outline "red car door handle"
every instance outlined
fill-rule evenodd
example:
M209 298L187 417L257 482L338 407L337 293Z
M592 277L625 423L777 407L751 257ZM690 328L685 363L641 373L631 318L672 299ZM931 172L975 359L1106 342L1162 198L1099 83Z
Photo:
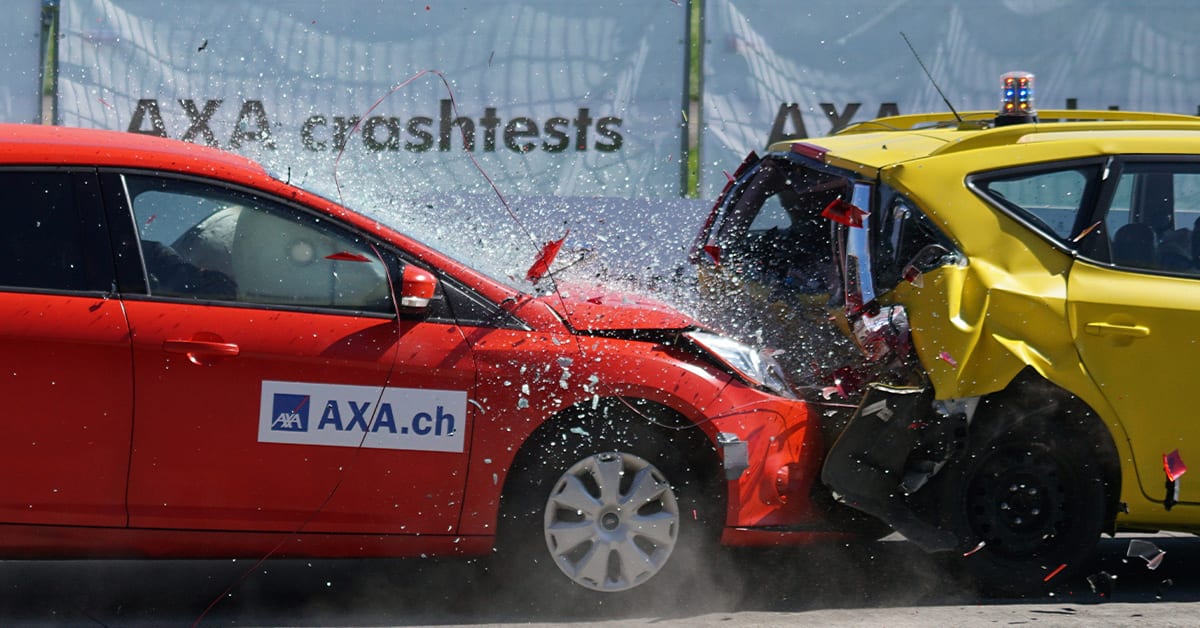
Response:
M164 340L163 347L165 351L185 354L194 361L196 357L233 357L239 355L240 349L237 344L219 342L175 339L177 340Z

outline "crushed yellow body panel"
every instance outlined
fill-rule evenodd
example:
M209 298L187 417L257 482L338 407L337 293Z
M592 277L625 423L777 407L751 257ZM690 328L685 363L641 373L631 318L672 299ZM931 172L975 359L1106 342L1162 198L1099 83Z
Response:
M1119 122L1086 121L1052 125L1023 125L974 131L957 128L915 129L906 133L873 133L867 128L818 142L827 152L826 163L861 162L879 169L879 180L911 198L954 242L967 263L937 269L924 278L925 288L902 285L886 298L907 307L915 349L940 399L980 396L1002 390L1027 366L1084 401L1108 427L1124 467L1121 498L1130 510L1121 518L1132 525L1156 526L1167 520L1176 528L1200 525L1200 508L1163 508L1163 455L1178 447L1194 459L1200 450L1200 430L1190 409L1196 400L1181 392L1192 389L1183 379L1164 391L1162 372L1188 373L1190 345L1158 345L1157 353L1148 353L1154 342L1121 337L1101 347L1087 329L1142 329L1136 321L1163 319L1154 329L1179 331L1200 323L1200 280L1134 275L1091 266L1095 286L1112 285L1120 274L1121 293L1103 295L1084 321L1072 300L1084 293L1068 279L1080 266L1072 252L1048 244L1045 237L1001 211L989 210L965 179L973 173L1118 155L1194 155L1200 152L1200 121L1192 117L1122 112ZM1105 322L1105 312L1133 300L1143 304L1131 315ZM1181 501L1200 501L1200 483L1182 480ZM1165 290L1196 305L1163 308ZM1147 367L1136 373L1125 360L1135 355ZM882 120L879 124L922 123L919 116L906 120ZM1085 362L1080 354L1091 342L1094 359ZM1179 364L1175 370L1156 368L1160 364Z

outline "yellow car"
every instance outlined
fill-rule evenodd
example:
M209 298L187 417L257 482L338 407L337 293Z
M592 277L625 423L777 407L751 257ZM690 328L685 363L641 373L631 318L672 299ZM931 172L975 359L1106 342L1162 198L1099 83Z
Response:
M1200 531L1200 481L1184 475L1187 462L1200 461L1200 389L1192 374L1200 353L1200 117L1119 111L1034 111L1030 101L1009 100L1002 111L895 116L860 123L832 136L775 144L765 156L750 155L721 195L693 250L704 292L730 330L771 345L809 401L825 407L831 444L821 478L838 501L872 515L930 551L949 551L981 588L997 594L1035 594L1085 570L1101 533L1161 530Z

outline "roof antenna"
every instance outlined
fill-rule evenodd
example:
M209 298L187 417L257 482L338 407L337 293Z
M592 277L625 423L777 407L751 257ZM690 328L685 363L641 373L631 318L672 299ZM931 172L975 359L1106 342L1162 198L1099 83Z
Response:
M901 35L920 66L943 100L945 104L956 119L959 124L963 123L963 120L938 85L922 61L917 52L905 34L901 31Z

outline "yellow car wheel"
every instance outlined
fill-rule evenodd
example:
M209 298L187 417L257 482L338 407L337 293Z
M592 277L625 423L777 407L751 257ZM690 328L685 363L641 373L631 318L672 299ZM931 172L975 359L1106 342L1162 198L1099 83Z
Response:
M995 403L976 419L967 455L944 474L938 496L943 525L966 541L965 547L979 549L960 558L958 565L983 594L1017 596L1040 595L1084 569L1095 551L1100 534L1105 528L1107 490L1098 457L1083 445L1090 441L1055 423L1053 415L1031 418L1016 404Z

